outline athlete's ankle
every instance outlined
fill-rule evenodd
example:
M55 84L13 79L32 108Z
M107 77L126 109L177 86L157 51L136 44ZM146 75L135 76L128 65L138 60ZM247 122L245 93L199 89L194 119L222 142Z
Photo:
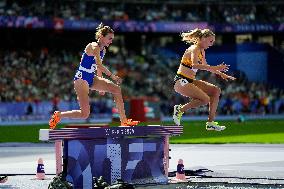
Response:
M61 119L62 117L62 115L60 111L55 111L54 114L56 113L59 118Z
M129 119L125 118L120 120L121 124L127 123L127 120Z
M184 110L184 105L181 105L180 103L179 107L179 111L183 113L187 110Z

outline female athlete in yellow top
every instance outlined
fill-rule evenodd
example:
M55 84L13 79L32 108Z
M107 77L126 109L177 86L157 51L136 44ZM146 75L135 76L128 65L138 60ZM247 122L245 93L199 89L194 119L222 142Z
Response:
M50 129L54 129L62 117L63 118L80 118L87 119L90 113L89 96L89 90L95 90L100 92L100 94L104 94L104 92L109 92L113 94L116 105L120 116L121 126L133 126L138 124L138 121L132 121L131 119L127 119L125 113L124 104L120 87L121 79L108 70L102 63L103 58L106 52L106 48L111 44L114 37L114 32L109 26L105 26L101 23L97 29L96 36L96 42L92 42L87 45L82 55L81 61L74 77L74 88L76 92L78 101L79 102L80 110L65 111L65 112L56 111L53 115L49 122ZM116 84L109 80L101 77L103 72L111 79L116 82ZM95 73L97 69L97 75Z
M190 32L181 34L182 40L188 43L193 43L184 53L176 76L174 80L174 88L176 92L186 97L190 97L192 99L189 103L182 105L175 105L174 108L173 119L176 124L180 125L181 118L183 113L187 110L191 108L196 108L200 106L209 104L209 113L208 122L206 122L206 129L209 130L222 131L227 127L218 125L218 123L214 121L221 91L217 86L201 80L196 80L195 78L197 70L205 70L218 75L227 80L234 80L235 78L224 73L229 69L229 65L222 64L215 66L211 66L207 64L205 57L205 50L214 44L215 38L215 34L211 30L207 29L202 30L197 28Z

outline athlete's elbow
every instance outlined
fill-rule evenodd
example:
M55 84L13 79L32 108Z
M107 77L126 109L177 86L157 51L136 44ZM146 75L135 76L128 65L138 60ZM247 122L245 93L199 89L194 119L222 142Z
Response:
M104 68L102 64L97 64L97 69L101 71L105 69Z
M192 67L194 69L199 69L198 66L198 65L193 64Z

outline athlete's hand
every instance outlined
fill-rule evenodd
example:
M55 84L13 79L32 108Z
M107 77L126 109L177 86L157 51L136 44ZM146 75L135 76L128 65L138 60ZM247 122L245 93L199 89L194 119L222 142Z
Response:
M231 65L228 65L224 64L224 61L223 63L216 66L212 66L215 67L213 69L214 71L227 72L229 70L229 66Z
M232 76L227 75L223 73L219 74L221 78L227 81L229 80L227 79L231 80L235 80L236 78Z
M118 85L122 83L122 79L121 78L117 76L112 74L111 77L111 79L115 81Z
M105 91L99 91L99 93L101 96L105 95Z

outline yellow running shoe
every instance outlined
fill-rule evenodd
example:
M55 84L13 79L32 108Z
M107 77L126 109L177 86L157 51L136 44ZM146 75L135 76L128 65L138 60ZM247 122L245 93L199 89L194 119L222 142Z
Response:
M179 126L181 121L181 118L184 112L180 112L182 111L180 110L182 106L183 105L175 105L174 108L173 119L175 123L175 124Z
M225 128L227 127L218 125L218 122L217 122L211 121L213 122L206 122L206 130L210 130L221 131L227 129Z

